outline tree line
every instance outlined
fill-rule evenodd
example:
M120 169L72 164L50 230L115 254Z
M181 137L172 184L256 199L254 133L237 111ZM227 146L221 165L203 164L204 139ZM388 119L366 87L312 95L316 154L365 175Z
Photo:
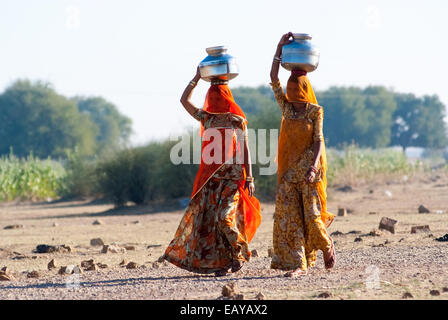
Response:
M332 87L326 90L316 92L318 103L324 107L324 133L327 146L339 148L345 145L354 143L362 147L380 148L390 146L400 146L404 149L411 147L418 147L436 149L440 149L448 146L447 127L444 120L446 113L445 106L436 95L426 95L422 97L418 97L410 93L398 93L381 86L370 86L364 89L356 87ZM261 86L257 88L241 87L232 90L236 100L248 114L249 127L256 128L280 128L281 115L270 88L266 86Z

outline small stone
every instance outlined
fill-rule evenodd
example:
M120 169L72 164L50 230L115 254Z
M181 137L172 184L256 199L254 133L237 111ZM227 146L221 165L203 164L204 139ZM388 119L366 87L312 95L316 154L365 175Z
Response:
M1 272L0 273L0 281L10 281L12 280L12 276L8 274Z
M378 213L376 212L369 212L369 215L376 215Z
M104 224L101 220L97 219L99 220L95 220L92 224L93 225L103 225Z
M338 191L347 192L353 192L353 188L349 185L347 185L343 186L335 189Z
M128 251L135 251L136 249L136 247L131 245L127 245L123 247Z
M377 229L372 229L374 230L370 231L368 235L371 236L381 236L382 234L382 232L381 231Z
M388 231L392 233L395 233L395 227L398 222L399 221L390 218L384 217L380 220L379 229L383 229Z
M411 234L413 234L423 232L430 232L430 230L429 225L422 225L420 226L415 226L411 227Z
M133 221L132 224L141 224L141 222L137 220L138 221Z
M239 291L236 283L234 282L230 283L229 283L223 286L222 291L222 295L225 297L230 297L235 295L239 293Z
M9 225L4 227L4 231L5 230L19 229L23 228L23 225L19 224L15 224L13 225Z
M163 255L159 257L157 261L157 262L161 263L165 261L165 256Z
M129 262L126 266L127 269L136 269L138 267L137 263L133 262Z
M126 248L121 247L116 245L104 245L102 249L101 253L126 253Z
M409 292L405 292L402 297L404 299L410 298L414 298L412 294Z
M156 262L153 263L152 266L153 269L159 269L160 265L160 263L156 261Z
M63 275L65 275L66 274L67 266L61 266L58 272L58 274Z
M331 236L339 236L344 234L344 233L337 230L338 231L336 231L332 233L331 232Z
M122 262L121 261L119 265L122 266L126 265L128 263L126 259L123 259Z
M269 248L268 251L268 257L273 257L275 254L275 252L273 248Z
M332 293L328 292L324 292L320 293L317 297L320 298L328 298L332 297Z
M242 294L237 294L231 297L233 298L231 299L236 300L245 300L245 296Z
M448 287L444 287L442 290L442 292L445 292L443 293L448 292Z
M84 269L87 271L95 271L97 270L97 266L94 264L92 264L88 266Z
M37 271L33 271L27 274L27 278L39 278L39 273Z
M259 257L258 251L255 249L251 251L251 256L254 257Z
M432 296L440 296L440 291L436 290L431 290L430 293Z
M342 216L343 217L347 216L347 209L345 208L339 208L338 211L338 216Z
M360 242L364 240L360 237L358 237L354 239L354 242Z
M348 234L361 234L361 231L355 230L351 230L353 231L349 231Z
M430 210L426 207L424 205L420 205L418 208L418 213L430 213Z
M57 251L64 251L62 250L61 249L65 249L67 252L71 253L73 250L71 246L66 245L62 245L60 246L60 250Z
M90 245L93 246L104 246L104 243L102 239L100 238L94 238L90 240Z
M1 270L2 273L9 274L10 271L8 267L4 266Z
M81 262L81 267L84 268L89 268L90 266L95 264L93 259L89 259L91 260L85 260Z
M59 225L59 224L55 222L51 225L54 227L58 227Z
M261 292L259 292L255 297L256 300L265 300L266 298L266 296Z
M52 259L48 264L47 266L48 270L51 270L57 268L56 263L54 259Z

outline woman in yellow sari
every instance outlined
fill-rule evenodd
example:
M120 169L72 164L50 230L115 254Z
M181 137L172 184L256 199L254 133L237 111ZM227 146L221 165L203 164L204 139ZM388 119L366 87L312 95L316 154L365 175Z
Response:
M200 78L199 68L196 74L183 93L181 102L188 113L201 123L202 148L201 163L194 184L190 202L173 239L166 250L163 258L179 267L195 273L213 273L217 276L225 276L229 270L236 272L252 257L248 246L261 222L260 207L259 201L253 195L255 189L253 180L247 136L247 121L244 113L234 99L226 81L218 80L212 82L207 94L203 109L196 108L190 100L192 92Z
M271 85L283 115L280 132L278 152L278 185L274 218L273 242L274 254L271 263L271 268L289 271L284 276L295 277L305 274L308 268L315 265L316 257L316 250L322 250L324 257L325 267L328 269L333 267L335 263L334 245L326 229L334 219L334 215L328 212L326 208L326 173L327 167L324 141L322 128L323 122L323 108L319 106L309 80L304 71L293 71L287 83L287 95L283 91L278 76L282 47L291 42L292 33L283 35L277 47L271 70Z

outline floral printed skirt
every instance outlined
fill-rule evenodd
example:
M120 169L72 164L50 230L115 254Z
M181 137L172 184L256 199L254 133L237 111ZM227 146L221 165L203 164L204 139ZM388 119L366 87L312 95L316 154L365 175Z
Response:
M199 273L211 273L225 269L229 269L233 260L248 261L251 257L245 232L244 216L242 212L242 201L236 180L217 178L214 175L194 197L188 206L174 237L165 252L164 258L172 264L189 271Z
M273 241L274 253L271 263L271 268L276 269L289 270L300 269L304 270L315 265L316 257L316 250L328 251L331 247L331 241L324 224L320 216L321 207L315 183L308 184L292 182L282 179L278 187L274 217Z

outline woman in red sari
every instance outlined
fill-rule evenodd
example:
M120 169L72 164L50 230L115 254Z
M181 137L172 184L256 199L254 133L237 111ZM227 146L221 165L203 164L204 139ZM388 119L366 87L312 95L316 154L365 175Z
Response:
M180 101L188 113L201 123L202 148L201 163L194 184L190 202L173 239L166 250L163 258L179 267L195 273L213 273L217 276L227 275L228 271L237 272L250 259L251 253L248 247L261 221L259 202L253 195L255 189L253 180L247 136L247 121L244 113L234 100L226 81L218 80L213 82L209 88L203 110L196 108L190 100L192 92L200 78L199 67L196 75L186 88Z

